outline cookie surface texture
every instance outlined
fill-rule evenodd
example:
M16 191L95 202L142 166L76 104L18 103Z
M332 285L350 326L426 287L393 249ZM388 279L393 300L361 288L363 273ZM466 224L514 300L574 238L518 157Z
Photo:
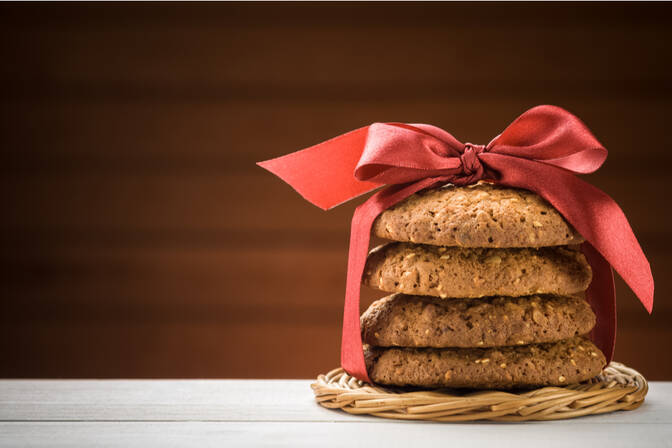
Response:
M486 389L501 389L524 388L547 386L561 386L577 383L591 378L599 374L606 363L605 357L593 343L583 338L577 337L556 343L480 349L378 348L366 346L364 351L367 368L371 380L382 385L413 386L435 388L440 387Z
M425 296L410 296L402 294L394 294L374 302L361 316L362 337L364 342L372 346L389 347L425 347L444 348L449 347L476 348L553 342L589 333L596 323L596 318L590 306L583 298L560 296L491 297L479 299L444 299Z
M562 246L545 248L532 248L498 249L442 247L407 243L389 243L373 250L368 257L363 277L363 284L383 291L419 295L426 295L444 298L462 298L492 296L520 296L538 294L572 295L586 290L592 278L592 272L583 254L573 247Z
M395 206L383 212L374 223L373 232L376 236L394 241L411 242L444 246L475 247L537 247L580 244L584 240L547 201L530 191L501 187L486 183L479 183L474 185L462 187L450 186L427 190L413 195Z

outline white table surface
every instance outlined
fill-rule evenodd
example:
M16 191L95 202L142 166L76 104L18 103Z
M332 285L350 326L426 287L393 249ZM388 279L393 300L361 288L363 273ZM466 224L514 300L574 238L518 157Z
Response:
M239 447L279 446L397 447L414 448L422 446L531 447L639 447L643 446L672 447L672 382L653 382L644 404L638 410L552 422L504 423L434 423L393 421L374 417L352 416L340 411L324 409L315 403L309 380L2 380L0 384L0 446L74 447L81 446L158 446Z

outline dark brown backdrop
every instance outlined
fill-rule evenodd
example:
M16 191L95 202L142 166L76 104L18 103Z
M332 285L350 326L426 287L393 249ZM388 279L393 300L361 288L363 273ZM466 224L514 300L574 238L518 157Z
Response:
M670 195L666 165L672 163L670 138L672 9L667 5L398 4L6 5L0 6L0 43L2 215L0 377L311 377L337 365L349 222L353 204L326 213L305 202L285 184L255 166L253 162L290 152L372 121L428 122L448 129L461 139L484 144L526 108L542 103L560 104L582 117L611 152L606 165L587 179L611 194L623 206L652 263L657 286L655 311L650 318L619 279L619 333L616 358L637 367L652 379L672 379L672 358L666 355L672 338ZM378 295L367 290L365 304Z

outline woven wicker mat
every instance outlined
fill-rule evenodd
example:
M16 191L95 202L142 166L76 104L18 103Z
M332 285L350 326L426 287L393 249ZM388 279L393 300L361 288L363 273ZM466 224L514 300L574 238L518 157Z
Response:
M563 387L547 387L516 392L495 390L462 392L447 389L410 391L369 385L349 375L340 367L318 377L316 382L311 385L318 403L327 408L340 409L351 414L367 414L387 418L407 420L426 420L448 422L484 420L504 421L552 420L573 418L586 415L607 413L618 410L634 410L642 404L648 391L647 381L640 373L619 363L611 362L598 377L581 384Z

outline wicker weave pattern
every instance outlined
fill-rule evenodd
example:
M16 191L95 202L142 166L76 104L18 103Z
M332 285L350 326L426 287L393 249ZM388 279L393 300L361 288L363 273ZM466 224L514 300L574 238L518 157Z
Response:
M563 387L548 387L519 393L500 391L480 391L461 394L454 390L429 390L406 392L369 385L349 375L340 367L318 377L316 382L311 385L318 403L327 408L340 409L351 414L367 414L387 418L407 420L426 420L448 422L484 420L507 421L548 420L567 419L586 415L607 413L618 410L634 410L642 404L648 391L647 381L640 373L619 363L611 362L600 375L587 383Z

